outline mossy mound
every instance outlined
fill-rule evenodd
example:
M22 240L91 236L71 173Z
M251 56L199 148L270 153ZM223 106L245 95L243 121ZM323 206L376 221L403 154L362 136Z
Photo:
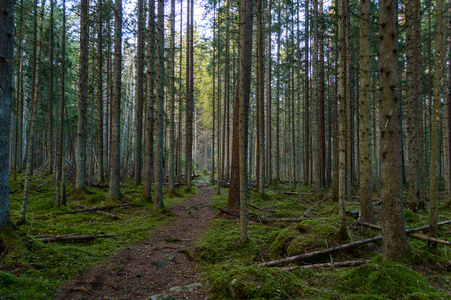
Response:
M39 247L40 243L33 240L17 228L11 223L0 229L0 269L8 270L10 268L23 258L23 257L31 255L31 253Z
M215 271L208 274L208 279L211 283L210 288L210 294L213 299L287 299L305 297L304 286L301 279L290 273L271 268L265 269L258 269L248 266L232 266L224 264L217 267Z
M342 278L342 284L340 288L343 292L354 295L360 299L378 299L382 298L395 299L441 299L449 295L438 292L430 286L426 278L420 274L403 265L386 262L382 263L372 262L351 270Z

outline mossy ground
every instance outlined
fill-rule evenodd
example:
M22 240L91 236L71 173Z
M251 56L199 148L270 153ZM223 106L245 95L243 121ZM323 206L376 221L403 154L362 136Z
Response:
M280 223L260 224L253 222L248 225L249 242L244 245L240 243L240 231L237 219L218 214L204 238L198 245L196 255L205 272L205 277L209 284L212 299L383 299L449 299L451 288L451 249L439 244L438 249L431 249L425 242L409 238L412 256L411 260L395 263L381 262L381 243L365 245L347 250L305 260L303 264L329 262L332 258L335 262L362 259L369 259L370 263L356 268L308 269L286 272L277 267L271 268L260 268L255 265L261 262L301 254L377 235L375 230L359 227L353 228L355 220L352 216L347 218L351 240L341 241L337 235L338 227L337 204L325 195L316 197L289 195L282 193L288 190L288 185L280 183L267 188L265 197L259 196L255 191L250 193L250 203L260 208L275 211L274 217L302 217L306 211L312 219L296 223ZM428 212L415 213L406 210L406 227L411 228L428 224ZM222 194L213 197L213 207L227 206L227 189L222 189ZM448 225L440 228L439 237L450 240L451 232ZM439 221L451 218L451 210L441 210ZM358 210L358 202L346 203L346 211ZM380 224L380 206L374 208L376 223ZM271 214L250 208L250 212L263 216Z
M178 197L169 197L168 193L164 191L164 203L166 208L162 210L153 210L153 204L146 202L141 196L143 187L134 185L132 180L127 180L121 184L122 199L118 201L108 201L108 189L88 188L86 192L74 191L73 185L68 184L68 206L57 208L55 204L55 186L52 179L37 191L36 187L51 178L46 176L32 179L27 212L27 222L21 226L19 237L16 241L17 245L8 255L0 260L0 298L5 297L9 299L48 299L54 294L58 286L81 272L87 272L91 267L112 254L115 250L146 239L158 227L175 217L171 212L170 207L197 192L197 188L193 185L192 192L186 192L186 187L181 187L176 190ZM93 234L116 234L114 238L99 239L84 243L57 243L45 244L29 237L41 235L62 235L64 234L88 235ZM13 223L18 220L22 202L24 179L19 176L17 181L10 180L10 207ZM119 217L119 221L92 212L73 214L57 215L57 213L79 209L77 206L94 207L117 204L121 202L131 202L132 206L116 208L109 211Z

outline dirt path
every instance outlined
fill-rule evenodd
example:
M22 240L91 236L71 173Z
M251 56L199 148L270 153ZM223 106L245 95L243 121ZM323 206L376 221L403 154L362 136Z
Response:
M179 204L172 207L173 212L179 216L176 220L167 224L158 230L145 242L122 249L90 272L78 277L69 284L60 289L55 299L146 299L153 295L162 294L171 295L177 299L206 299L206 287L186 288L182 291L169 290L175 287L185 287L191 284L201 282L200 273L195 262L191 261L188 253L193 253L195 242L205 231L214 213L210 206L210 198L216 191L202 183L199 187L200 192ZM164 266L158 266L162 262Z

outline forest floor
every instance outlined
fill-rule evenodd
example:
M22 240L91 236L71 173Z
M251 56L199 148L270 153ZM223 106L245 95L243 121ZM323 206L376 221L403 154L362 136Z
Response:
M146 299L153 295L171 295L178 299L205 299L206 289L201 283L201 273L197 264L192 259L192 254L195 250L196 240L204 234L209 223L215 214L210 204L215 190L202 183L198 185L199 192L181 203L171 207L172 212L177 216L175 220L165 225L158 230L146 241L122 249L104 261L87 274L81 274L69 283L65 285L57 292L56 299Z
M429 246L427 242L409 237L410 259L395 263L383 262L381 242L375 242L274 267L261 267L262 263L302 254L374 237L380 234L379 230L356 226L359 204L356 198L346 202L348 237L345 241L338 236L338 206L327 189L320 195L313 194L303 184L301 197L285 182L268 185L264 197L251 188L248 195L249 205L248 243L241 243L238 212L224 210L228 205L228 188L221 188L221 194L216 193L217 186L207 186L208 173L202 175L189 193L184 186L177 187L175 196L164 191L164 209L154 209L152 204L142 199L142 187L127 178L121 185L122 198L118 201L108 201L108 187L92 186L84 192L76 191L69 183L67 206L55 207L55 189L50 176L35 177L31 186L27 222L20 227L20 235L16 247L0 260L0 299L166 299L414 299L451 299L451 252L448 245ZM14 221L19 220L24 180L22 176L10 181L11 216ZM111 235L90 241L44 243L38 238L63 235ZM429 210L415 212L405 209L405 224L408 229L428 225ZM341 268L334 264L356 260L369 260L366 264L357 267ZM451 239L451 224L439 227L438 237L445 240ZM445 208L441 199L439 221L451 220L451 209ZM373 206L375 224L381 224L381 205ZM104 214L78 209L114 207ZM332 267L300 268L313 264L332 263ZM381 195L375 190L375 201ZM267 222L271 219L281 219L277 222ZM295 267L290 272L284 267Z

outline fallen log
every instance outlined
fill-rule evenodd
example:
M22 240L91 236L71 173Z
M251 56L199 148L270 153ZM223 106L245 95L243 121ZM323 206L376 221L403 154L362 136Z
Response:
M319 268L333 267L331 268L338 267L355 267L366 263L369 260L358 260L356 261L347 261L343 262L327 263L314 264L299 266L284 267L280 269L282 270L289 271L300 269Z
M267 267L274 266L285 263L290 262L296 261L316 256L350 248L364 244L381 240L383 235L380 235L375 237L337 246L304 254L285 258L268 262L262 263L256 266L263 267ZM428 225L419 227L406 230L406 234L409 234L418 231L429 229ZM446 221L440 222L439 221L438 226L446 225L451 223L451 219Z
M426 226L416 227L418 228L413 228L406 230L406 234L408 234L414 232L425 230L429 230L429 225L424 225ZM375 229L382 229L382 227L378 225L368 223L360 221L359 224L361 224L361 225ZM445 221L439 222L438 221L437 226L441 226L449 224L451 224L451 220L447 220Z
M438 243L451 246L451 242L450 241L424 236L425 235L414 234L413 231L407 230L406 233L410 237L425 241ZM358 223L362 225L373 229L381 230L382 228L381 226L364 222L360 222ZM441 225L444 225L450 223L447 221L446 221L438 223ZM430 228L421 228L423 229L416 230L414 231L426 230ZM425 227L427 226L422 226Z
M223 213L231 216L238 217L240 216L240 212L221 207L219 207L219 210Z
M114 235L82 235L78 236L72 235L65 235L49 237L37 237L35 238L45 243L54 242L81 242L93 240L100 238L110 238L116 236L116 235L112 234Z
M325 254L354 247L360 245L364 244L378 241L382 239L382 235L363 240L353 242L346 244L340 245L333 247L320 250L308 253L295 256L288 257L281 259L263 263L256 265L259 267L266 267L275 266L281 264L300 260L320 255Z
M100 207L89 208L87 209L77 210L65 212L58 213L55 215L73 214L86 212L99 211L108 210L114 208L121 207L130 206L133 204L131 203L124 203L122 204L114 205L110 206Z

